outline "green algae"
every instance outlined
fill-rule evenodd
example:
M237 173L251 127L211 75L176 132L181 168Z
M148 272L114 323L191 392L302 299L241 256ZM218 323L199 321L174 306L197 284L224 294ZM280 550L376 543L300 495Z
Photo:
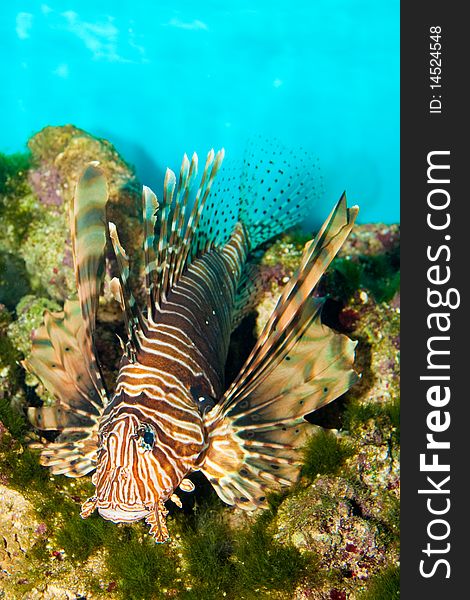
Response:
M24 240L30 225L38 217L38 202L32 193L28 180L28 172L32 163L31 154L27 152L7 155L0 153L0 221L2 225L2 231L0 237L0 249L15 253Z
M371 578L371 580L366 590L358 596L358 600L395 600L400 597L400 574L399 567L395 566L390 566Z
M19 195L29 189L27 182L27 177L28 171L31 165L31 155L28 151L23 153L5 154L0 152L0 196Z
M306 574L307 570L313 573L316 569L316 559L312 553L302 555L294 546L277 543L268 529L270 521L273 517L272 513L266 512L259 516L253 525L238 536L236 551L238 563L243 566L243 572L239 572L239 577L244 589L255 591L254 598L260 588L268 590L281 590L287 594L291 594L302 576Z
M7 423L17 422L18 418L17 413L12 413L11 408L11 402L21 402L24 395L22 385L23 372L19 364L21 358L21 354L9 338L7 334L8 330L12 323L12 315L4 308L0 308L0 411L0 418L8 429L17 431L16 427L11 428Z
M354 450L351 444L335 435L333 432L319 428L316 433L309 438L303 449L303 459L302 474L311 480L315 479L317 475L336 474L344 463L346 459L354 454Z
M9 431L16 437L23 437L27 429L27 425L24 418L19 412L12 409L10 400L6 398L0 398L0 421L5 427ZM1 440L0 442L0 451L1 449ZM2 469L0 469L1 474Z
M398 257L394 252L369 256L362 256L354 258L344 257L336 258L326 276L329 288L335 290L335 296L348 299L359 289L367 289L377 302L387 302L392 299L399 289L400 285L400 272L397 265Z
M27 267L24 259L18 251L26 236L29 226L37 217L37 202L32 193L28 181L28 170L31 165L31 157L29 153L21 153L6 155L0 153L0 221L1 225L0 242L0 303L6 305L9 310L13 310L20 298L29 292L31 288Z
M230 590L235 576L235 569L231 559L234 549L234 541L229 526L224 521L220 505L213 501L197 509L191 518L187 520L181 528L181 543L188 569L192 582L191 595L198 594L209 599L218 597Z
M147 533L138 527L126 527L119 529L115 526L116 533L106 540L106 566L110 576L117 584L116 590L121 598L132 600L150 600L169 597L179 590L181 581L178 577L177 568L177 558L169 547L156 545Z
M282 265L286 271L294 271L298 268L301 257L306 243L311 240L311 235L301 231L300 229L295 229L283 234L273 242L269 242L266 249L261 258L261 264L267 267L275 267Z
M42 325L44 312L48 310L52 312L60 310L60 305L56 302L47 298L38 297L33 295L25 295L16 306L16 319L8 328L8 337L17 350L24 356L28 356L31 349L31 333L41 325Z
M393 430L394 441L398 444L400 440L400 400L397 396L388 401L381 403L372 403L364 404L352 401L347 404L343 416L343 429L354 431L361 427L365 422L371 419L379 423L383 423L384 421L392 426Z
M29 293L31 289L25 261L20 257L13 253L5 251L0 249L0 304L4 305L10 310L14 310L21 297Z
M197 509L189 529L187 523L181 531L181 540L188 571L191 577L191 589L183 593L181 597L186 599L199 598L216 599L222 597L235 600L265 597L276 597L289 598L298 583L308 570L315 571L316 567L315 556L311 553L302 554L290 544L281 544L274 539L271 526L276 514L270 509L260 514L253 523L244 526L234 527L228 525L223 507L212 502Z
M106 521L96 514L91 515L86 521L79 515L80 505L75 502L73 503L67 502L67 519L63 526L59 528L55 536L58 546L63 549L72 562L82 562L89 558L95 551L101 548L112 540L115 526L111 523Z

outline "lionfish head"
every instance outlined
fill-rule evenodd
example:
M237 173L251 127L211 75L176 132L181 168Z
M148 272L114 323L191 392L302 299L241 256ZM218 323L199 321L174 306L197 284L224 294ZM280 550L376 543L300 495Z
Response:
M154 451L156 432L151 424L142 422L134 415L127 414L106 422L100 430L100 443L97 459L97 467L92 479L96 489L95 495L83 504L81 515L85 519L96 509L103 518L118 523L131 523L145 518L147 523L151 525L150 533L154 536L157 542L162 542L169 538L165 522L166 510L163 502L171 495L172 489L164 489L158 474L159 470Z

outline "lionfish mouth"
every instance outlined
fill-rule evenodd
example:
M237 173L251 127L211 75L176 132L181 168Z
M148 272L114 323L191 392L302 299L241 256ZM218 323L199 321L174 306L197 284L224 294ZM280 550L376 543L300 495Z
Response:
M147 517L151 511L143 507L130 509L129 508L115 507L99 507L98 505L97 509L100 516L107 520L117 523L129 523L137 521Z
M111 506L108 504L105 506L100 506L100 501L95 495L84 502L80 515L84 518L89 517L96 508L100 516L115 523L131 523L145 518L146 523L150 526L150 533L154 538L157 543L163 543L169 539L168 529L165 522L165 518L168 513L163 501L159 500L150 507L145 507L144 505L128 507L124 506Z

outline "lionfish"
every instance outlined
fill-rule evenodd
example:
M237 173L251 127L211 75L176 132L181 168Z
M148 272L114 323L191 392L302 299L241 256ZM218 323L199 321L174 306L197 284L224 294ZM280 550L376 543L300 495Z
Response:
M260 272L248 257L263 243L300 221L313 195L306 177L285 174L289 163L273 153L255 163L248 158L234 193L233 178L219 175L219 190L210 191L225 153L210 151L195 196L198 160L195 153L190 162L185 154L178 179L170 169L166 171L161 208L155 194L146 186L142 192L146 306L140 309L129 284L129 260L113 223L107 224L120 276L111 280L112 293L123 309L126 337L114 394L107 396L94 343L98 305L105 268L107 182L97 163L90 163L78 181L71 211L72 246L78 298L65 301L63 312L45 312L43 325L35 332L31 356L24 365L36 374L55 399L55 405L29 409L29 417L36 429L59 431L56 441L39 443L42 462L54 473L78 478L92 471L95 494L82 504L81 517L86 518L96 509L104 519L127 523L145 519L156 542L168 540L166 500L182 505L175 489L187 492L195 488L188 475L201 470L224 503L249 510L267 506L266 493L295 483L301 470L301 450L313 428L304 417L343 394L359 377L353 369L355 342L321 323L322 300L313 295L319 279L349 235L359 209L355 206L348 209L344 193L315 237L305 247L297 273L286 284L278 302L241 370L229 386L224 386L224 371L232 331L256 305L260 295Z

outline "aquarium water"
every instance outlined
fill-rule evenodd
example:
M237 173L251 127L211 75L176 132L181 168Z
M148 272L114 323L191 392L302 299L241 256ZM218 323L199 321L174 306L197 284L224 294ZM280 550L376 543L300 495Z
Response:
M109 139L128 162L134 164L141 181L157 189L166 165L176 169L184 152L205 154L210 147L225 147L228 156L241 157L247 140L257 136L278 141L294 149L303 148L319 159L324 183L325 206L330 207L346 189L350 203L361 205L360 222L399 221L399 0L299 0L291 2L273 0L181 1L63 0L0 2L1 125L0 152L22 151L29 137L46 125L73 124L97 136Z

